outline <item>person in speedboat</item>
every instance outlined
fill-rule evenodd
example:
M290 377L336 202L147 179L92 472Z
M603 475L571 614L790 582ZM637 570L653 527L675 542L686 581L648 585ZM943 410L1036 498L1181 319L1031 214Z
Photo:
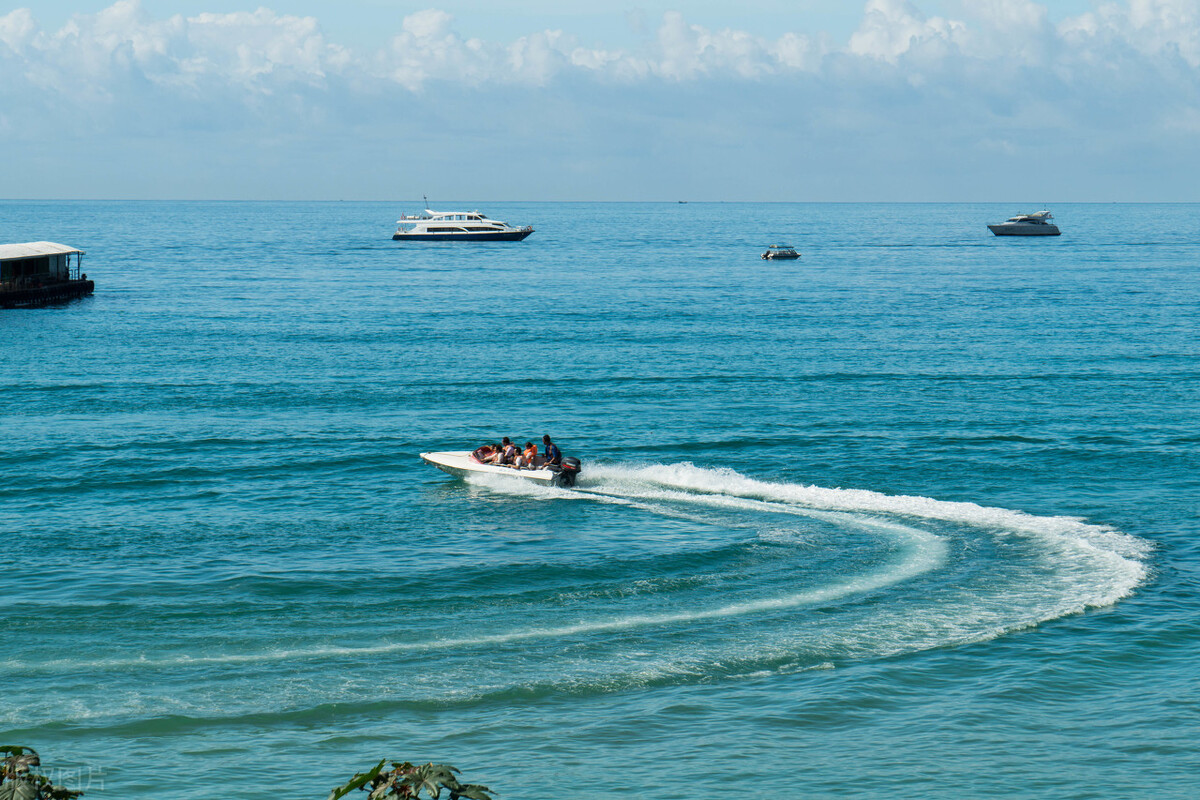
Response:
M473 458L480 463L511 467L517 469L538 469L549 465L561 466L562 456L560 451L547 434L542 437L545 455L539 455L538 447L531 441L526 442L523 450L519 450L515 444L506 435L498 445L483 445L472 453Z
M542 461L542 465L561 465L562 455L559 449L551 440L547 433L542 436L544 457Z
M500 452L500 446L497 444L485 444L473 451L472 458L480 463L491 463L491 460Z
M536 445L529 441L527 441L522 451L516 458L514 462L514 466L519 469L532 469L536 467L538 458L538 451Z
M507 436L502 439L502 447L500 453L499 458L495 463L505 466L514 466L516 460L520 451Z
M514 466L519 458L521 453L508 437L503 437L501 444L485 444L472 452L472 457L480 463L501 466Z
M508 437L504 437L500 444L489 445L485 445L477 449L473 454L476 459L482 463L496 465L505 465L511 462L511 458L508 454L510 447L515 453L515 448Z

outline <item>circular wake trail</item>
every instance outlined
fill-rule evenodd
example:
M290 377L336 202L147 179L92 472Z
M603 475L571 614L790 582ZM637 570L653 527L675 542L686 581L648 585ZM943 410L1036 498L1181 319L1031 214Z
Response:
M704 525L725 541L700 552L719 560L727 546L759 566L747 567L736 560L714 566L734 579L654 596L651 604L554 600L552 592L519 618L480 608L456 617L450 627L430 618L420 626L398 626L387 641L363 645L313 641L266 650L248 642L242 652L168 652L152 655L3 664L12 670L131 669L354 659L392 654L501 652L519 660L523 645L542 647L565 641L596 649L588 674L613 669L625 656L616 642L635 635L652 640L681 635L688 645L657 644L655 654L664 673L679 672L679 663L726 662L734 651L757 651L764 659L824 663L836 658L868 658L986 639L1090 608L1110 605L1133 591L1145 578L1149 543L1110 528L1070 517L1033 515L1020 511L918 497L760 481L727 469L709 469L683 464L590 465L575 490L544 487L513 478L488 476L469 481L488 493L548 502L587 502ZM766 535L764 520L779 516L810 519L816 532L785 543ZM632 586L647 577L633 572L615 579ZM818 606L839 610L835 617L804 610ZM667 552L662 569L678 569ZM709 633L687 635L702 625ZM752 629L738 619L754 619Z

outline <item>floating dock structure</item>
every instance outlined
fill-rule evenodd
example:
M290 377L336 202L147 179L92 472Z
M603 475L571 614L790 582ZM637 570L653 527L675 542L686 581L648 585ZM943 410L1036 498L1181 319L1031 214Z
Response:
M0 244L0 308L29 307L61 302L92 294L94 290L94 282L81 272L82 250L57 243L41 241L17 244Z

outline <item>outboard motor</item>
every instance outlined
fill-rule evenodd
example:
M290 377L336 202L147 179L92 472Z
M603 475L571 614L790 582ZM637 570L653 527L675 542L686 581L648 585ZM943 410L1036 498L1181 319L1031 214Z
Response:
M572 487L575 485L577 476L581 471L581 464L578 458L572 457L564 457L558 470L555 480L555 484L561 487Z

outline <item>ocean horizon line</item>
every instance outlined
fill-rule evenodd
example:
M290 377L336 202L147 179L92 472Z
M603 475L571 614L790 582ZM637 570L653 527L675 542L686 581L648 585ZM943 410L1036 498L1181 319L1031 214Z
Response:
M756 200L662 200L549 200L449 199L437 204L475 203L500 204L575 204L648 205L657 204L676 205L685 204L708 205L1002 205L1198 205L1200 200L1054 200L1031 203L1023 200ZM22 198L0 198L0 202L11 203L198 203L327 204L332 203L389 204L412 203L416 201L401 199L352 199L338 198L318 199L154 198Z

